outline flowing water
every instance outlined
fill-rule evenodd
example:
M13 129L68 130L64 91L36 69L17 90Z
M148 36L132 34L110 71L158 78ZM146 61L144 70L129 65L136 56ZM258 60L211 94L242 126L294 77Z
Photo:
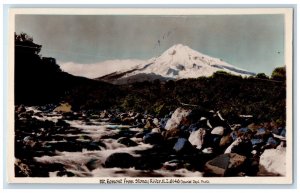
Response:
M202 173L197 171L190 171L184 168L172 170L165 169L164 167L154 170L140 170L133 168L105 168L104 164L107 157L114 153L126 152L135 157L140 157L139 152L153 148L152 145L143 143L143 139L135 137L134 135L130 135L131 140L137 143L137 146L129 147L118 142L118 137L114 137L122 132L123 134L129 133L134 134L139 132L143 132L143 128L138 128L127 125L120 125L109 123L107 119L99 119L85 118L85 120L64 120L69 124L71 128L77 128L81 132L73 132L61 134L53 132L52 135L53 139L61 138L63 140L57 140L45 141L41 143L53 144L66 141L70 137L74 138L78 141L87 141L91 142L100 140L105 145L99 146L100 150L93 150L83 149L80 151L55 151L55 155L43 155L38 157L34 157L35 161L42 164L52 164L56 163L63 164L66 170L73 173L77 177L141 177L146 176L183 177L202 176ZM31 107L26 109L39 113L39 116L32 116L35 118L44 121L46 120L56 122L62 118L62 115L58 113L45 113L41 112L35 108ZM50 177L56 177L59 171L48 172ZM94 168L88 168L87 164L92 161L95 166Z

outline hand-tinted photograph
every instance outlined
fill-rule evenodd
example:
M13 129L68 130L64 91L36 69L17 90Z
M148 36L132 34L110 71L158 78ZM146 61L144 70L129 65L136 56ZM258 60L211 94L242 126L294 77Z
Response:
M51 14L50 10L48 14L14 14L14 20L13 63L14 97L13 152L14 178L42 177L45 183L50 178L122 177L163 179L167 177L179 179L208 179L233 177L247 179L262 177L286 177L292 173L290 166L291 154L287 154L287 150L292 148L291 138L292 128L287 116L287 92L288 79L293 78L287 71L292 68L292 64L287 64L289 42L286 42L287 31L285 14L276 13L254 14L166 14L122 14L94 14Z

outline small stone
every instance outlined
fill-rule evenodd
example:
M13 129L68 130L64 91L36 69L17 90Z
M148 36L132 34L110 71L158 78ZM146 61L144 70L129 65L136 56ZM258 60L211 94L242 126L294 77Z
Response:
M211 134L218 135L222 136L224 134L225 128L221 126L217 126L219 127L215 127L211 132Z

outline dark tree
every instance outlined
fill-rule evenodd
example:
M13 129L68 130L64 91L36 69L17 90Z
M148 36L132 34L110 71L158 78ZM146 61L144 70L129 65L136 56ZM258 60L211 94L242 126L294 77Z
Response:
M286 67L284 66L285 67L281 67L275 68L273 72L272 73L271 78L275 80L284 81L286 80Z
M15 100L16 104L22 103L27 104L37 104L45 102L51 102L57 100L59 95L63 92L64 88L63 89L64 83L62 79L64 75L56 62L54 58L42 58L39 54L41 50L42 46L34 43L33 38L25 33L15 34Z
M263 79L269 79L269 77L264 73L258 73L256 76L256 78Z

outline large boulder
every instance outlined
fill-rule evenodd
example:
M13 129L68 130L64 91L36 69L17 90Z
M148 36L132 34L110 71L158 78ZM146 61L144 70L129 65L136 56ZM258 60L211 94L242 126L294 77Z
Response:
M195 131L192 131L192 132L189 137L188 139L190 143L194 146L196 146L197 149L201 149L203 145L205 140L204 139L206 134L206 130L203 128L201 128Z
M134 166L136 161L134 157L131 155L127 153L113 153L106 159L104 167L105 166L107 168L112 168L116 167L123 168L129 168Z
M170 119L167 122L165 128L166 130L170 130L176 128L177 128L181 125L188 125L189 122L188 117L192 110L180 107L175 110L175 111L172 115Z
M268 176L272 175L272 176L276 175L285 176L286 174L286 150L285 148L282 148L278 149L269 149L265 150L263 154L260 156L260 160L259 162L260 166L259 167L259 171L258 175L263 176Z
M225 153L227 154L222 154L213 159L205 163L204 171L206 176L221 176L219 177L228 176L237 176L243 171L242 167L245 161L246 161L246 157L235 153Z

